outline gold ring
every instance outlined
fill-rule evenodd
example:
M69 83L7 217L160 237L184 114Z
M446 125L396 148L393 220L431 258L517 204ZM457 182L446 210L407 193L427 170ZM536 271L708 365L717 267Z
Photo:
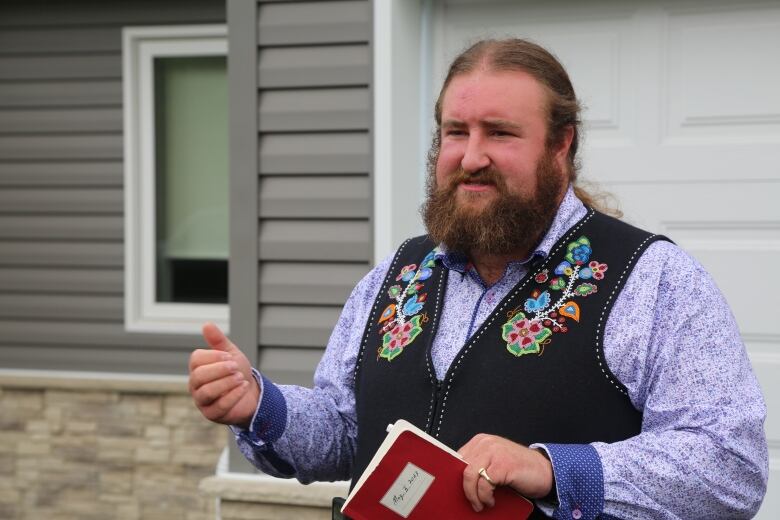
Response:
M487 473L486 469L483 467L478 470L478 472L479 476L485 479L488 484L495 488L496 486L495 482L491 479Z

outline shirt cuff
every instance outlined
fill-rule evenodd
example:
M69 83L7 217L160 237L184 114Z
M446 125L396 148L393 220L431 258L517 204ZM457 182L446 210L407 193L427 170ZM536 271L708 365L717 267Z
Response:
M260 388L261 396L256 410L248 429L233 426L229 427L237 437L257 447L267 446L278 440L285 431L287 422L287 407L285 398L277 385L253 368L252 372Z
M559 519L588 520L598 518L602 513L604 502L604 493L603 472L600 457L593 446L585 444L532 444L531 448L544 450L548 455L552 464L558 500L558 507L553 509L550 504L536 502L540 509L548 514L552 513L553 518Z

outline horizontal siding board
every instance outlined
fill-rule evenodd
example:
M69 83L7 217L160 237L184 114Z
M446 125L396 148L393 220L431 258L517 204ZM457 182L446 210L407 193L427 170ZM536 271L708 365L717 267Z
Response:
M76 268L68 269L36 269L24 268L0 268L0 291L9 292L44 293L50 294L65 293L98 294L110 294L121 295L123 288L123 271L117 268L111 269L80 269Z
M16 186L21 187L42 187L51 186L74 187L123 187L123 164L119 161L65 162L61 161L36 163L32 162L0 162L0 187Z
M15 136L0 136L0 158L7 160L83 160L122 159L122 135L85 134L81 135Z
M347 42L368 41L372 27L370 7L368 1L333 1L329 2L303 2L291 4L260 4L258 11L258 45L277 45L325 44Z
M25 0L4 0L0 5L0 27L15 27L70 26L83 27L91 25L148 25L213 22L225 20L225 2L210 0L189 0L185 3L175 2L162 2L154 0L112 0L109 5L103 2L82 3L74 7L73 2L54 2L42 0L35 1ZM33 8L36 16L29 16Z
M334 305L338 306L343 305L355 285L369 270L369 263L344 264L307 262L297 263L262 262L259 271L259 301L264 304Z
M3 333L0 337L0 345L47 345L67 347L74 346L94 346L108 348L118 347L123 348L135 348L138 353L159 348L175 348L191 352L196 345L202 344L203 340L198 335L127 333L122 323L116 323L89 321L75 321L71 322L46 320L32 321L10 320L0 320L0 329Z
M10 52L14 54L53 54L83 52L121 52L121 32L114 27L82 27L60 28L28 28L14 29L10 28L0 31L0 55Z
M142 350L137 346L144 345L144 340L139 338L136 344L109 349L100 344L87 346L80 344L64 345L0 344L0 366L7 368L46 370L114 372L145 374L172 374L187 375L189 350L162 347Z
M288 306L263 305L259 313L259 343L265 347L269 346L282 347L317 347L322 348L326 345L332 329L335 325L341 311L341 307L309 306Z
M0 83L0 107L49 107L53 106L76 107L112 106L119 107L122 103L122 84L120 78L110 80L91 80L74 82L70 81L19 81Z
M339 130L364 130L369 127L371 114L369 90L363 86L359 88L272 90L260 93L258 123L261 132L273 132Z
M66 295L13 294L9 295L0 294L0 320L24 319L43 320L74 320L107 321L121 322L123 318L123 300L122 296Z
M312 386L314 372L323 352L323 348L299 348L295 349L285 348L261 347L258 352L258 366L262 373L278 384L297 385L308 387Z
M0 214L15 213L111 213L115 214L123 212L123 194L121 189L88 188L78 189L69 188L39 189L13 188L0 189Z
M46 242L18 241L1 241L0 246L0 266L37 266L98 267L122 267L124 258L123 253L123 244L119 242Z
M282 221L262 221L260 228L258 253L260 260L368 262L371 256L369 221L336 221L318 220Z
M121 78L121 55L113 53L105 55L49 56L0 56L0 80L6 80L79 79L98 79Z
M343 176L322 177L284 176L282 177L262 177L260 181L259 213L262 218L368 218L370 214L370 185L368 177Z
M118 133L123 129L121 108L84 108L74 109L62 108L40 109L0 109L0 133L12 132L16 134L45 133L60 133L109 132Z
M356 45L337 45L317 47L295 47L263 48L259 50L258 65L258 84L260 88L289 88L368 85L372 75L369 46L364 44Z
M108 240L121 241L123 237L123 217L111 216L59 216L0 216L0 239L28 239L39 240L43 239L60 240Z
M367 173L371 167L370 142L368 132L353 133L326 133L270 134L261 136L259 144L259 168L263 174L322 174Z

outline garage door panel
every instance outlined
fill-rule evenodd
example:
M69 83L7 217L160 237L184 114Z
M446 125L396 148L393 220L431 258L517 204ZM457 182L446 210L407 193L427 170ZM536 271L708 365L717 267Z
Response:
M670 13L668 34L669 92L667 137L698 137L726 136L770 139L780 143L780 98L777 94L777 87L780 82L780 67L778 63L778 50L780 46L780 8L768 9L757 9L748 5L744 10L734 10L678 14Z

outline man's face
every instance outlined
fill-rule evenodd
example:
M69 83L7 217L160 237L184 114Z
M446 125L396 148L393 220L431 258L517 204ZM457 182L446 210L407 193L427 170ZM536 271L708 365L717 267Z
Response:
M450 247L467 253L477 251L494 254L523 253L535 245L551 222L566 185L565 176L567 143L547 148L546 91L531 75L520 71L498 72L479 71L458 76L452 80L443 97L440 147L436 157L434 178L429 179L429 197L422 211L430 234Z
M537 164L546 150L547 124L546 91L530 74L519 71L490 72L479 71L469 74L456 76L446 90L442 104L440 147L436 168L437 185L445 186L461 167L465 173L470 174L491 168L499 172L510 193L528 196L535 193ZM483 208L496 198L495 185L474 180L459 183L457 194L461 203ZM553 158L561 170L565 170L565 153Z

